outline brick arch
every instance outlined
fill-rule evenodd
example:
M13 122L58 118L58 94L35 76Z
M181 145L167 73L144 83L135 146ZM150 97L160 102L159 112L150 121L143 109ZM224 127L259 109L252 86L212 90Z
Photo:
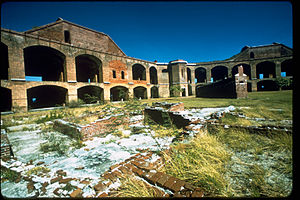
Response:
M147 88L143 86L138 86L133 88L134 96L135 98L140 99L140 98L143 99L147 99Z
M24 56L25 76L35 76L42 77L42 81L61 81L66 82L66 58L65 54L55 48L47 46L41 45L31 45L23 49Z
M75 57L76 74L76 78L77 82L90 82L103 83L103 71L102 62L97 56L90 54L85 54L87 53L83 54L80 54Z
M104 100L104 89L98 86L90 85L86 85L88 86L84 86L77 88L77 91L78 99L82 99L84 102L89 104L92 103L97 103L98 100L99 102Z
M27 87L26 93L27 91L27 101L28 109L43 108L61 106L65 104L67 101L68 91L69 90L64 87L59 86L55 85L38 85L40 86L36 86L28 88Z
M218 80L226 79L228 76L228 70L229 68L227 66L223 65L218 65L211 68L211 77L212 77L214 82Z
M132 79L135 80L144 80L145 82L146 78L146 76L147 72L146 74L147 69L144 65L137 63L136 63L132 65Z

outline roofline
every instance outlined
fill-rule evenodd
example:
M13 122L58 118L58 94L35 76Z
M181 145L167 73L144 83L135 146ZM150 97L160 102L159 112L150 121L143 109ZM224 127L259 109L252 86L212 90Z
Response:
M94 32L94 33L98 33L99 35L99 33L108 37L118 48L124 55L126 55L122 50L114 41L110 36L102 32L97 31L80 25L74 23L60 18L57 18L59 19L54 22L44 25L22 32L25 33L32 33L32 32L47 28L53 26L57 24L62 23L64 22L74 26L76 26L83 29Z

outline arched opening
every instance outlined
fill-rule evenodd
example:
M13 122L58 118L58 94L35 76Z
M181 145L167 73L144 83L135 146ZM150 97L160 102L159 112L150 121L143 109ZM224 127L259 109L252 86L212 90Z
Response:
M132 67L132 74L133 80L146 80L146 71L145 67L140 64L134 64Z
M154 86L151 88L151 98L159 98L159 94L158 87Z
M32 46L24 49L25 77L26 75L29 81L33 77L37 78L37 77L43 81L65 81L66 79L65 60L65 55L60 52L57 50L50 47L42 46Z
M134 91L134 97L138 99L147 99L147 89L145 87L139 86L137 87L135 87L133 91Z
M271 80L262 80L264 81L259 81L257 84L257 91L275 91L279 90L279 88L275 81Z
M158 84L157 71L155 67L150 67L150 84Z
M78 92L78 98L84 101L85 103L90 104L102 102L104 100L104 96L103 89L99 87L95 86L86 86L79 88L77 94Z
M9 66L8 61L8 49L7 45L3 44L5 43L0 42L0 79L3 80L8 80L8 70Z
M0 92L1 96L0 101L0 112L11 111L12 105L12 99L11 90L3 87L0 87Z
M251 79L251 69L250 65L242 63L243 64L241 64L235 65L232 69L232 77L234 77L238 72L238 67L241 65L243 66L244 75L245 73L249 78L250 81Z
M191 72L190 68L187 68L187 81L190 85L192 81L191 78Z
M195 72L195 77L196 81L194 82L198 83L202 83L206 82L206 69L202 67L200 67L196 69Z
M256 57L255 56L253 52L250 52L250 53L249 57L252 58Z
M281 64L281 72L282 76L293 76L292 70L292 66L293 64L292 59L290 59L283 61Z
M116 86L110 89L110 97L111 101L116 101L127 100L129 99L128 88L121 86Z
M227 78L228 76L228 68L225 66L217 66L211 69L211 75L213 82L220 80L223 80Z
M258 64L257 63L256 70L256 74L258 79L269 78L276 78L275 68L275 64L273 62L265 61L266 62L262 62Z
M91 55L83 54L85 55L80 55L75 58L76 66L76 77L78 82L92 82L101 83L103 82L102 63L97 57Z
M68 90L62 87L51 85L42 85L44 86L39 86L28 89L27 90L27 95L28 109L42 108L51 107L62 106L66 103L67 95Z

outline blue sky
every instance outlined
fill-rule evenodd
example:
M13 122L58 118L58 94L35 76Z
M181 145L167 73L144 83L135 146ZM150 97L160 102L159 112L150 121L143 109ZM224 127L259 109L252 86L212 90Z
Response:
M21 32L39 26L53 22L59 17L77 24L108 34L128 56L150 61L167 62L177 59L183 59L189 62L198 62L220 60L226 59L238 53L245 45L252 46L270 44L274 42L279 42L292 48L293 43L292 16L292 4L287 1L268 1L264 2L258 1L247 2L243 1L236 1L232 2L220 1L213 2L209 1L168 2L8 2L1 5L1 27Z

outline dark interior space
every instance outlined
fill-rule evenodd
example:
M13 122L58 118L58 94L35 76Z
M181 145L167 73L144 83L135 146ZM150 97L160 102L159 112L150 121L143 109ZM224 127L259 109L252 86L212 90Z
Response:
M196 69L195 72L196 83L202 83L206 82L206 69L201 67L200 67Z
M134 97L138 99L147 99L147 89L145 87L139 86L135 88L134 89Z
M110 97L111 101L121 101L122 99L124 100L128 100L129 98L128 93L128 89L125 87L121 86L117 86L110 89Z
M0 87L0 92L1 96L0 101L0 112L9 111L11 111L12 103L12 99L11 90L6 88Z
M211 69L211 77L212 77L214 82L219 80L223 80L227 78L228 76L228 71L227 67L223 66L217 66Z
M0 79L3 80L8 80L8 70L9 66L8 59L8 48L5 44L1 43L0 44Z
M27 94L28 108L30 109L41 108L52 107L61 106L66 103L67 91L68 93L67 89L57 86L49 85L45 85L43 86L39 86L28 89L27 90Z
M65 56L60 52L52 48L43 46L32 46L24 49L25 74L27 76L40 76L42 77L42 81L64 81L66 80L65 65Z
M151 67L150 70L150 83L153 84L158 84L157 71L155 67Z
M133 64L132 70L132 74L133 80L146 80L146 71L145 67L139 64L135 64L134 66Z
M103 82L102 69L102 63L99 59L94 56L88 55L79 55L81 56L77 56L75 60L76 64L76 77L78 82L94 82L101 83Z
M85 103L90 104L97 103L97 101L99 102L103 101L104 97L103 89L99 87L95 86L86 86L78 89L78 98L84 101Z
M263 78L276 78L275 69L275 64L272 62L266 61L264 62L260 62L262 63L257 64L256 69L256 74L258 79L261 79L260 74L263 74Z

